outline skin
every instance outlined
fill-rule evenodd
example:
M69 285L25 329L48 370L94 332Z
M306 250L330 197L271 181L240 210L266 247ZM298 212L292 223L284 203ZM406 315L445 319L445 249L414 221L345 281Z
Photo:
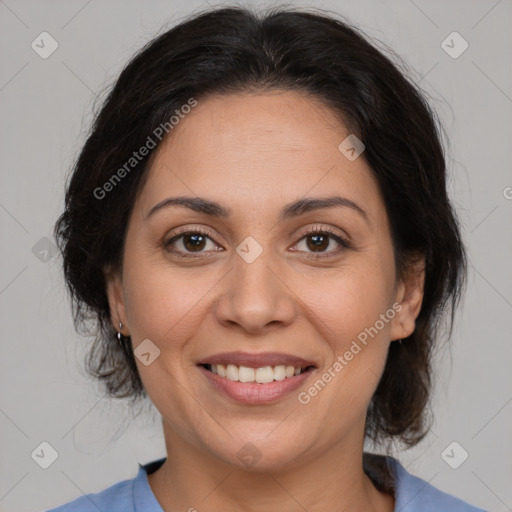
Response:
M394 511L394 497L377 490L362 469L365 412L383 371L390 343L412 334L423 296L424 271L418 267L400 280L395 273L393 247L387 214L377 182L362 156L351 162L337 148L349 132L333 113L317 99L297 92L281 91L209 97L200 101L151 157L148 180L137 199L127 229L122 274L108 273L108 293L114 327L123 322L122 334L131 336L133 348L149 338L161 353L148 367L136 360L145 389L161 415L168 457L164 465L147 479L164 511L187 510L294 511ZM312 360L319 369L300 388L274 404L242 405L216 391L195 365L200 359L216 353L239 350L249 352L281 351ZM297 401L298 392L308 389L350 346L357 335L376 322L396 302L403 308L306 406ZM336 195L348 198L365 210L367 219L349 207L322 208L278 223L281 207L303 197L326 197ZM147 218L151 207L171 196L206 197L231 209L229 218L217 218L177 206L162 209ZM198 250L183 237L174 242L175 250L200 257L184 259L166 249L165 244L181 226L206 229L210 233ZM318 226L350 240L346 249L330 237L319 250L305 233ZM250 265L235 250L250 235L264 250ZM262 458L249 468L236 455L249 441L257 447Z

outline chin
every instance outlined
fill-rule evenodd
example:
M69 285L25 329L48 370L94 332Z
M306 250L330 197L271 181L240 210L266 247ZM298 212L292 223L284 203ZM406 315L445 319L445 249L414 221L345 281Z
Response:
M239 437L240 441L233 439L229 446L225 444L214 448L212 451L216 456L228 464L236 466L239 469L251 472L277 472L288 469L296 464L298 459L303 452L298 453L297 446L304 447L303 443L295 442L292 436L288 436L286 439L277 437L273 439L257 437L251 438L246 435Z

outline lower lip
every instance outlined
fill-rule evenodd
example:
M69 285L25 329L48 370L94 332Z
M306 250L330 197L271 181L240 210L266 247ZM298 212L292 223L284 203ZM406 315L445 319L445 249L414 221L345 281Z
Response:
M245 383L237 381L233 381L213 373L202 366L198 367L215 389L225 394L236 401L247 404L265 404L275 402L282 398L297 388L314 373L314 368L298 375L269 383L260 384L255 382L249 383Z

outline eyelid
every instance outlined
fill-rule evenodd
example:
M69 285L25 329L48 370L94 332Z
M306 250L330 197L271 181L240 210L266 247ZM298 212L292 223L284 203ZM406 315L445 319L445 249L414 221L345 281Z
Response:
M300 231L297 235L303 237L309 235L313 233L324 233L332 235L341 239L348 245L350 241L348 235L340 233L340 231L325 225L317 224L319 225L310 226L305 228Z
M317 224L312 226L310 225L302 229L297 233L293 236L299 236L303 237L313 232L323 232L328 233L341 238L348 243L350 238L345 234L341 234L341 233L326 225ZM210 237L213 239L212 231L207 228L201 226L189 225L185 225L175 229L172 233L172 238L181 234L192 232L197 232ZM167 234L164 238L168 238Z
M219 246L214 237L212 231L206 228L199 226L188 225L179 227L174 230L169 234L164 235L162 242L164 248L173 245L170 243L180 238L184 235L191 233L196 234L200 234L210 239L215 245ZM185 253L171 249L168 249L169 252L173 252L176 254L184 255L189 255L190 257L194 257L194 253ZM205 251L201 253L197 253L197 257L202 254L207 254Z
M175 228L176 229L172 231L172 238L180 234L192 232L195 233L200 233L209 236L213 233L208 229L201 226L187 225L179 227Z
M307 253L313 255L313 258L319 258L331 256L339 254L343 250L351 247L349 238L345 235L340 233L333 228L323 225L316 225L303 228L294 236L299 237L294 246L301 242L306 236L318 233L330 235L342 248L328 251L327 252ZM199 226L187 225L177 228L172 233L170 236L166 235L163 239L163 243L164 247L170 246L173 240L180 238L180 235L191 233L197 233L203 235L211 240L215 245L219 245L216 241L210 229ZM191 252L190 253L169 249L169 251L184 257L197 258L210 253L207 251L199 252L195 253Z

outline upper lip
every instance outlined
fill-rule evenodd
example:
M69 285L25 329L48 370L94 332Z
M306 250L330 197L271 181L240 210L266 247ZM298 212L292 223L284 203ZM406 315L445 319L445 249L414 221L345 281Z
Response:
M293 366L296 368L305 368L309 366L315 366L314 363L303 358L289 354L277 352L267 352L255 354L237 351L238 352L226 352L216 354L206 357L197 363L198 365L213 364L221 364L225 365L230 364L252 368L259 368L267 366Z

